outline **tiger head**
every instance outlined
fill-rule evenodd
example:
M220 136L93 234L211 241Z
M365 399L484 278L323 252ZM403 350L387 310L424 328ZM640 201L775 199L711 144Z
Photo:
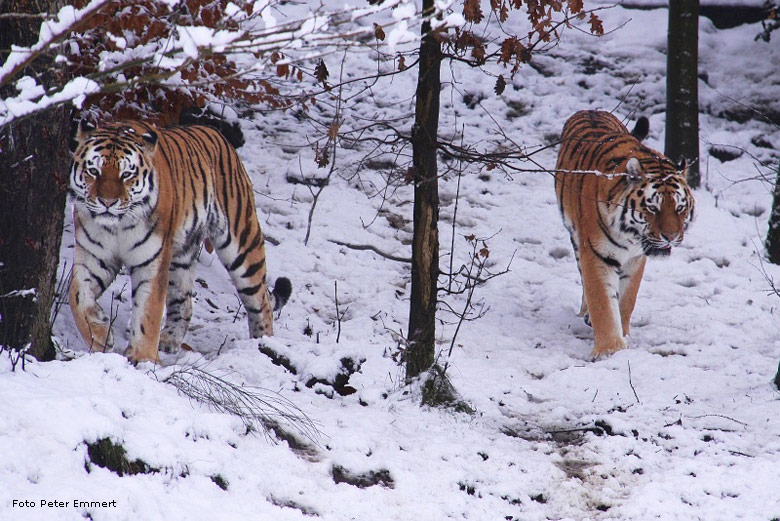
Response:
M621 219L620 227L623 232L632 234L638 239L645 254L649 256L666 256L670 254L672 247L677 246L682 242L685 231L694 218L695 200L686 181L687 166L683 164L679 169L668 159L656 156L644 166L635 156L626 163L630 189L620 213Z
M116 221L126 215L142 216L145 208L153 207L156 202L156 194L153 164L153 159L157 146L157 134L128 124L114 124L99 128L83 121L79 124L73 140L75 147L69 179L69 188L77 205L87 209L92 217L108 223Z

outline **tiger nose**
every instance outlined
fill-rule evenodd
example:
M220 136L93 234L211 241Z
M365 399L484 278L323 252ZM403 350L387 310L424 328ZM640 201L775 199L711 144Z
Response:
M111 198L99 197L97 198L100 203L107 208L109 208L113 206L118 202L118 198Z
M660 238L670 244L673 244L681 242L682 238L682 232L678 232L680 233L664 234L660 234Z

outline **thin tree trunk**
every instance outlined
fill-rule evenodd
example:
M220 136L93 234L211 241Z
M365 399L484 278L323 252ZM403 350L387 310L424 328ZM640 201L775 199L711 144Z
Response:
M689 165L688 182L692 188L698 188L700 181L699 165L698 118L698 32L699 0L674 0L669 3L668 45L667 50L667 99L665 145L665 154L676 162L685 159Z
M775 264L780 264L780 164L779 162L773 196L772 211L769 218L769 227L765 244L767 251L768 260ZM774 384L780 391L780 365L779 363L777 372L774 378Z
M50 322L60 247L69 161L67 108L48 110L5 126L0 132L0 348L24 350L41 360L53 359L55 353L51 338ZM0 62L5 60L3 49L8 50L12 44L28 46L36 43L40 19L11 18L0 21ZM37 2L29 0L9 0L3 8L8 13L40 13ZM53 60L45 59L35 63L37 78L51 79ZM15 93L12 85L0 89L0 97Z
M776 374L774 379L774 383L777 389L780 390L780 363L778 366L778 370Z
M771 213L769 217L769 226L765 243L766 248L769 261L775 264L780 264L780 162L779 164L775 183L772 207Z
M439 114L441 46L431 32L430 23L425 22L422 27L422 35L416 102L415 124L413 130L414 210L412 254L411 292L406 373L407 382L432 366L435 355L435 327L439 265L439 251L438 230L439 206L437 156L436 148ZM422 0L423 14L430 14L433 9L433 0Z

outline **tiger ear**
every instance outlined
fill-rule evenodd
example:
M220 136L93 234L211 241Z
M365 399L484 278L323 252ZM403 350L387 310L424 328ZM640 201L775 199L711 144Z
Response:
M156 150L158 142L158 134L150 129L149 131L141 135L141 136L145 143L145 152L150 155L154 154Z
M71 152L75 152L76 148L85 142L96 129L94 125L87 121L82 119L74 122L71 129L71 136L69 142L69 147Z
M639 161L636 157L631 157L628 161L626 165L626 170L630 180L639 180L642 176L642 172L641 165Z
M641 142L648 136L649 132L649 121L647 117L641 116L637 121L631 133L637 140Z

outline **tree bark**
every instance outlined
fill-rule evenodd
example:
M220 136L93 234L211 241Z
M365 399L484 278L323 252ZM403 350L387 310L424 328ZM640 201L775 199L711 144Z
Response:
M692 189L700 186L698 126L698 32L699 0L674 0L669 3L666 97L667 103L666 116L665 153L668 157L677 162L684 159L689 165L687 179Z
M41 360L53 360L55 352L51 337L51 309L54 298L67 184L67 171L69 162L67 108L59 107L19 120L0 129L0 348L23 350ZM0 19L0 63L4 61L11 44L29 46L37 42L40 19L23 18ZM9 0L3 8L8 13L39 13L41 8L35 0ZM25 71L45 83L55 75L53 60L45 58L33 64L35 71ZM5 97L15 92L13 86L0 87L0 96Z
M438 230L439 206L437 156L437 141L439 113L441 50L441 45L431 32L430 22L424 22L422 28L422 35L416 101L415 121L412 138L413 146L414 213L413 228L410 312L406 358L406 376L407 382L432 366L435 356L435 327L439 265L439 251ZM433 10L433 0L422 0L423 13L428 16Z
M780 390L780 363L778 366L778 370L776 374L774 379L774 383L777 389Z
M769 227L765 244L767 251L768 260L775 264L780 264L780 163L778 167L773 196L772 211L769 218ZM780 391L780 365L779 363L777 372L774 378L774 384Z
M769 226L765 243L767 251L768 260L775 264L780 264L780 164L778 164L778 169L775 184L773 197L772 210L769 219Z

